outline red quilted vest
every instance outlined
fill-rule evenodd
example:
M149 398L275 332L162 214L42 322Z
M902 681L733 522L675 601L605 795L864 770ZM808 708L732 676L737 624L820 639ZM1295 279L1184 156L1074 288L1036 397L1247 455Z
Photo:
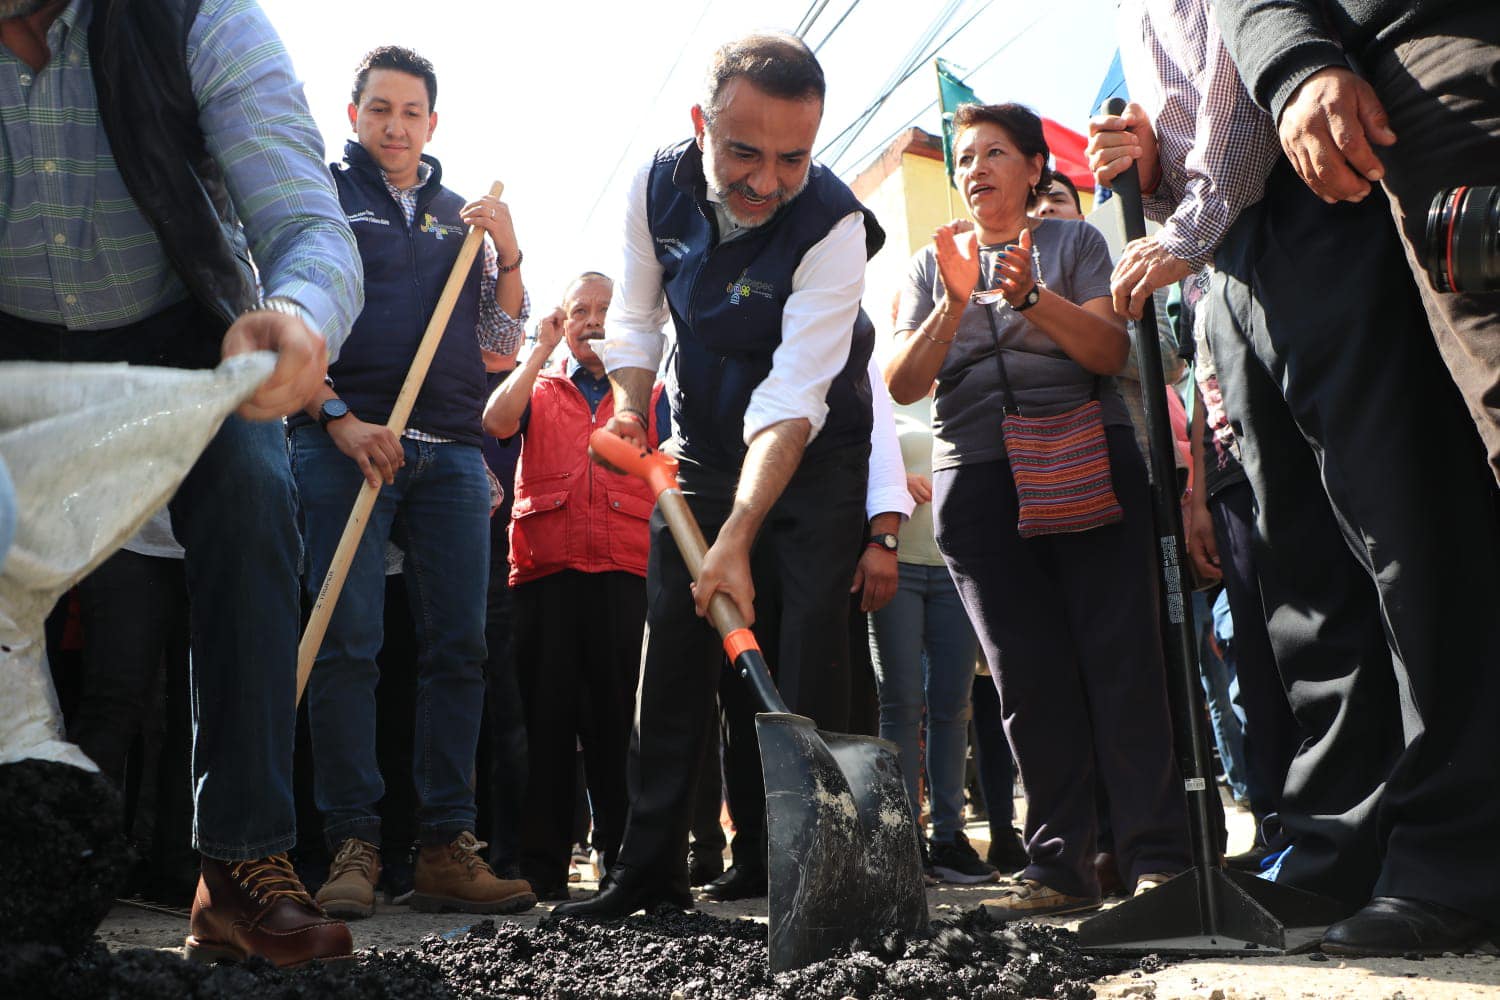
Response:
M614 410L612 393L605 396L592 418L582 391L560 370L540 373L531 393L529 420L516 470L510 537L510 586L569 569L585 572L626 571L645 577L649 548L649 521L656 499L645 482L610 472L590 461L586 446L590 433L608 423ZM655 406L663 387L659 382L653 390L647 437L654 448L660 441Z

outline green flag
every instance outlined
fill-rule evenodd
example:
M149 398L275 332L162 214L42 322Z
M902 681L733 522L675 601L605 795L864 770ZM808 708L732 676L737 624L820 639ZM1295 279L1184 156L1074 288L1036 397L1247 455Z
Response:
M944 160L948 179L952 184L954 171L953 150L953 133L952 124L953 114L961 104L971 103L976 104L982 103L975 93L957 76L943 59L937 57L935 64L939 83Z

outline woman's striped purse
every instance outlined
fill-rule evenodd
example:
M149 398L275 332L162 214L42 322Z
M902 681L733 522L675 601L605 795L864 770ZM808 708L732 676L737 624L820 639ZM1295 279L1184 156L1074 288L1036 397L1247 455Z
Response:
M985 304L1003 396L1004 415L1001 430L1018 498L1018 533L1023 539L1051 534L1078 533L1120 521L1124 513L1113 490L1110 465L1099 397L1101 378L1095 377L1090 400L1054 416L1030 417L1021 415L1008 378L992 304Z
M1063 413L1047 417L1025 417L1016 412L1007 412L1002 421L1002 433L1019 503L1018 534L1024 538L1053 534L1081 532L1122 520L1123 512L1113 489L1100 401L1095 398Z

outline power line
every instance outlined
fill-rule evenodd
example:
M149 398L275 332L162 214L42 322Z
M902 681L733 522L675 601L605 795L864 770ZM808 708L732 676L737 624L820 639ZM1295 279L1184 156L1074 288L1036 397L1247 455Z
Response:
M828 4L830 0L814 0L793 33L800 38L805 38L806 34L811 28Z
M956 4L925 34L916 51L924 53L909 63L899 77L857 118L818 153L819 158L832 167L846 154L852 145L895 91L959 34L965 30L980 16L993 5L993 0L985 0L984 4L942 41L931 46L931 39L948 24L957 13ZM853 134L846 139L836 155L826 158L823 154L853 129Z
M668 84L673 77L691 41L696 35L708 12L716 0L705 0L699 15L688 35L679 49L675 60L663 78L645 113L637 116L635 126L627 142L622 146L620 155L614 164L605 182L601 187L584 220L581 231L586 231L594 215L634 145L642 124L650 117L650 113L655 110Z
M834 137L826 142L816 155L818 159L824 160L824 154L875 112L911 73L918 63L918 55L929 43L931 38L942 25L952 18L959 4L951 1L946 10L924 33L923 37L907 54L892 77L888 79L877 97Z
M852 12L858 7L861 0L852 0L850 5L834 25L813 50L815 55L820 52L827 43L839 29Z
M929 111L939 104L939 100L931 100L901 125L884 138L880 143L869 149L853 162L857 165L864 162L873 154L882 150L897 136ZM968 73L971 78L1039 24L1048 15L1044 14L1036 18L998 48Z

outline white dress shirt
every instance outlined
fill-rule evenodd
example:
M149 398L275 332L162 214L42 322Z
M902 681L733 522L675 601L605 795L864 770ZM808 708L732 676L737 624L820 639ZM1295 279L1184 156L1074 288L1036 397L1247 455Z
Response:
M903 519L909 518L915 506L907 486L905 466L900 446L893 405L878 365L872 356L869 364L873 417L867 489L867 520L883 513L899 513Z
M767 427L789 419L805 418L811 423L810 442L826 423L828 388L849 360L850 336L863 294L866 259L864 215L857 211L842 218L822 240L809 249L793 273L792 292L783 308L781 344L773 351L771 372L752 393L744 418L743 439L746 444ZM633 177L627 198L622 261L603 339L595 347L609 372L626 367L658 371L666 344L664 329L670 317L663 282L663 269L656 257L647 217L647 188L651 165L650 161Z

